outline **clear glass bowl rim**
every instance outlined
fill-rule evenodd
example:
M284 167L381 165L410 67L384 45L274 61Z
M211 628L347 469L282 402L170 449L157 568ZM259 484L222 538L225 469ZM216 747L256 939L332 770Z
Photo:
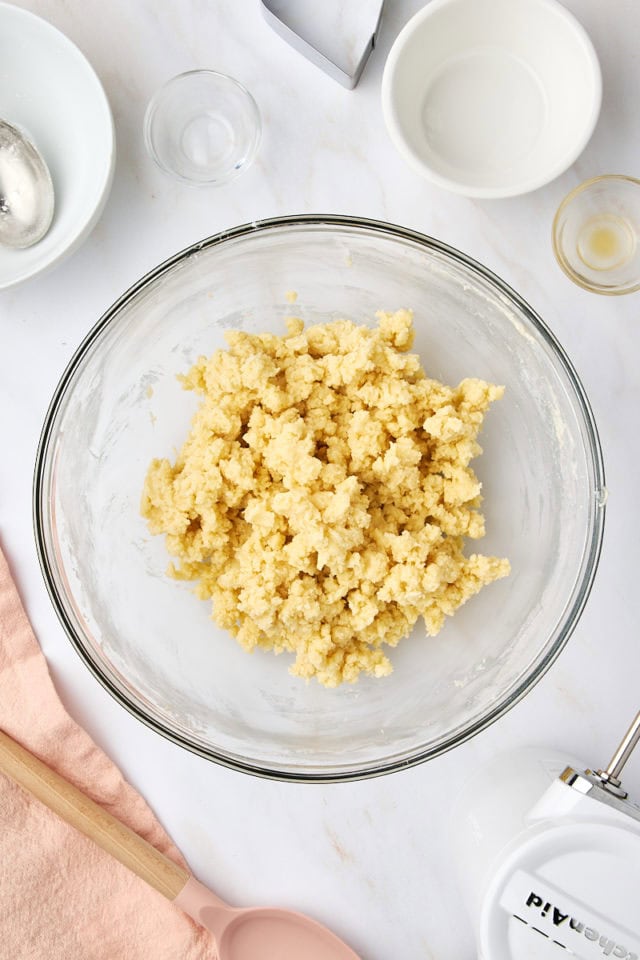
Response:
M363 780L412 767L440 755L472 738L502 717L535 686L563 650L578 622L592 588L601 552L605 517L605 497L601 496L592 515L591 536L585 551L582 579L575 592L573 604L566 610L556 638L541 658L536 668L492 710L445 741L417 750L410 758L395 759L361 769L316 772L286 771L257 766L246 760L204 747L179 734L145 712L114 685L93 658L68 617L48 550L45 530L48 456L55 434L56 420L70 385L85 356L105 328L115 320L124 305L174 266L196 253L213 248L229 240L259 232L297 227L331 226L363 229L410 241L443 254L476 273L490 283L524 314L559 360L574 390L585 429L594 490L599 496L606 490L602 450L592 409L576 370L556 337L531 306L502 279L472 258L443 242L416 231L383 221L350 216L301 214L253 221L219 233L189 246L152 269L126 291L109 307L84 338L70 360L56 388L46 414L37 450L33 481L33 521L37 553L46 588L62 626L76 651L94 676L121 706L151 729L191 752L231 769L269 779L282 781L327 783Z

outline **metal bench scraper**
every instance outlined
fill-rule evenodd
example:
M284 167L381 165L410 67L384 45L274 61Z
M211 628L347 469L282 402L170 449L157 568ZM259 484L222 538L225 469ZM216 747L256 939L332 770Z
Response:
M266 20L275 31L301 54L339 83L349 89L354 89L375 44L381 19L384 0L297 0L262 0L262 8Z

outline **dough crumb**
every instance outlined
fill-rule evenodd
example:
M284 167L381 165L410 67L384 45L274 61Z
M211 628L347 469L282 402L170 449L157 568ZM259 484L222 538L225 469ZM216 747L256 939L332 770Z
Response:
M288 303L292 304L296 302L298 298L298 293L294 290L289 290L285 292L285 298Z
M152 533L165 535L167 551L175 560L168 573L177 579L195 581L197 596L212 601L214 620L250 652L257 647L295 654L292 674L332 687L357 680L361 674L382 678L393 671L383 647L394 648L422 616L427 636L436 636L449 616L484 586L510 573L508 560L463 552L465 540L484 536L480 483L469 464L481 451L477 438L489 405L502 396L504 388L470 378L451 388L427 376L417 355L409 352L414 339L412 311L378 312L377 329L342 319L305 328L301 318L288 317L286 336L227 332L228 347L200 360L180 379L184 388L200 394L202 401L175 462L156 458L148 469L140 507Z

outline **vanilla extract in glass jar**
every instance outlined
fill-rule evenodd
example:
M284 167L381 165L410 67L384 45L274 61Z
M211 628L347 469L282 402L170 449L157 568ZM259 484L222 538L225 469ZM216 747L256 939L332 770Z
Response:
M607 175L588 180L578 186L563 200L555 216L553 227L553 244L556 257L562 269L574 282L588 290L602 294L617 295L634 292L640 288L640 180L620 175Z

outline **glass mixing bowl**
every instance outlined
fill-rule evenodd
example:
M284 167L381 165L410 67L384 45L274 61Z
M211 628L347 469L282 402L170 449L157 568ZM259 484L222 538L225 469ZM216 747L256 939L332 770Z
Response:
M239 770L289 780L346 780L384 773L426 760L464 741L500 717L538 681L568 640L587 598L597 566L604 522L604 477L597 432L583 388L559 343L532 309L502 281L464 255L433 239L387 224L341 217L301 216L249 224L194 245L153 270L111 307L81 344L63 376L46 417L37 460L34 489L36 537L46 583L62 623L85 663L118 701L155 730L196 753ZM487 535L475 548L511 559L512 575L487 587L455 614L436 638L428 639L420 626L391 653L394 674L331 690L290 676L287 658L259 650L249 655L211 621L209 603L195 598L191 585L167 579L164 538L151 536L138 510L146 469L152 457L172 457L186 435L196 399L175 381L200 356L223 346L226 329L285 332L283 318L293 313L312 323L342 316L371 323L375 310L405 306L415 309L416 349L430 375L452 384L473 375L507 386L505 396L488 412L481 440L485 452L473 463L483 485ZM284 295L292 288L300 294L294 307Z

